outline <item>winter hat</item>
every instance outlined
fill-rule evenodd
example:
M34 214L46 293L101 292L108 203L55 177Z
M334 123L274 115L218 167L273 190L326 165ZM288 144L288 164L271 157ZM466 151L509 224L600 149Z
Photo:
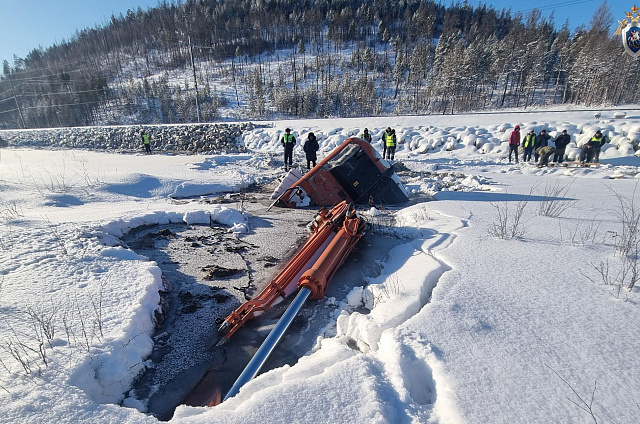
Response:
M521 126L517 125L516 124L515 129L519 130L521 128L519 127Z

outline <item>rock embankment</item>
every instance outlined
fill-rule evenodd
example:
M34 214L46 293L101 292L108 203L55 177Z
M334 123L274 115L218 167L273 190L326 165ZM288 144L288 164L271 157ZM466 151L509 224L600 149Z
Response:
M124 152L140 151L144 149L140 135L143 130L149 135L152 150L173 153L216 153L237 152L245 150L241 135L246 131L250 131L259 126L250 122L244 123L227 123L205 124L125 126L85 127L21 130L8 130L0 131L0 146L11 146L67 148L82 149L112 150Z

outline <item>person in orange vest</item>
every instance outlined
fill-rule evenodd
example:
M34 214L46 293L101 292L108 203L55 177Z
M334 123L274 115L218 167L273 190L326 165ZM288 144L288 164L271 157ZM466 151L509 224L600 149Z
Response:
M290 128L286 128L285 133L281 139L281 143L284 148L284 159L285 171L291 170L293 159L293 149L296 143L296 140L292 133Z

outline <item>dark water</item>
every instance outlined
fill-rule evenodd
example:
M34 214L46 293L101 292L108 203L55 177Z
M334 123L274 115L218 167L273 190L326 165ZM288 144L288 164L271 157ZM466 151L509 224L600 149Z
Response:
M220 322L247 297L255 295L258 287L265 285L294 251L290 248L300 245L306 236L305 224L313 217L314 212L277 211L272 215L255 219L255 233L239 240L222 228L201 226L173 225L140 228L127 235L124 240L133 250L154 260L162 270L167 289L163 296L165 308L154 336L155 344L148 369L137 381L129 394L147 404L147 412L162 420L170 420L176 407L186 402L194 389L205 376L206 381L199 386L218 390L223 398L288 305L291 299L281 303L245 325L224 346L218 346L217 328ZM333 297L339 302L355 287L366 285L367 279L378 276L390 249L406 241L368 231L362 238L328 285L324 300L308 300L261 372L292 364L312 349L321 330L334 320L331 315L337 306L326 300ZM197 404L202 401L191 398L189 404Z

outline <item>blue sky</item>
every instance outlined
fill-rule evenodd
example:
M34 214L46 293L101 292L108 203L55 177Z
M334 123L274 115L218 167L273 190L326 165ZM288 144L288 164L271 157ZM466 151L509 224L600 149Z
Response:
M24 57L34 48L41 46L45 48L70 37L79 29L92 27L106 23L112 14L126 13L128 9L136 10L138 6L146 9L157 5L159 0L0 0L0 62L5 59L13 65L13 54ZM512 13L518 11L529 12L534 6L542 10L544 16L549 16L554 10L556 23L560 27L568 18L572 29L582 24L588 25L594 12L601 4L603 0L537 0L533 2L506 0L468 0L469 4L476 6L481 3L492 6L496 9L511 8ZM615 19L622 19L635 3L640 3L633 0L609 0L609 4ZM451 0L445 0L441 3L450 4Z
M137 10L138 5L144 10L157 5L159 0L0 0L0 63L6 59L13 65L13 54L24 57L33 49L41 46L45 48L70 37L79 29L89 28L107 23L112 15L126 14L127 9Z

